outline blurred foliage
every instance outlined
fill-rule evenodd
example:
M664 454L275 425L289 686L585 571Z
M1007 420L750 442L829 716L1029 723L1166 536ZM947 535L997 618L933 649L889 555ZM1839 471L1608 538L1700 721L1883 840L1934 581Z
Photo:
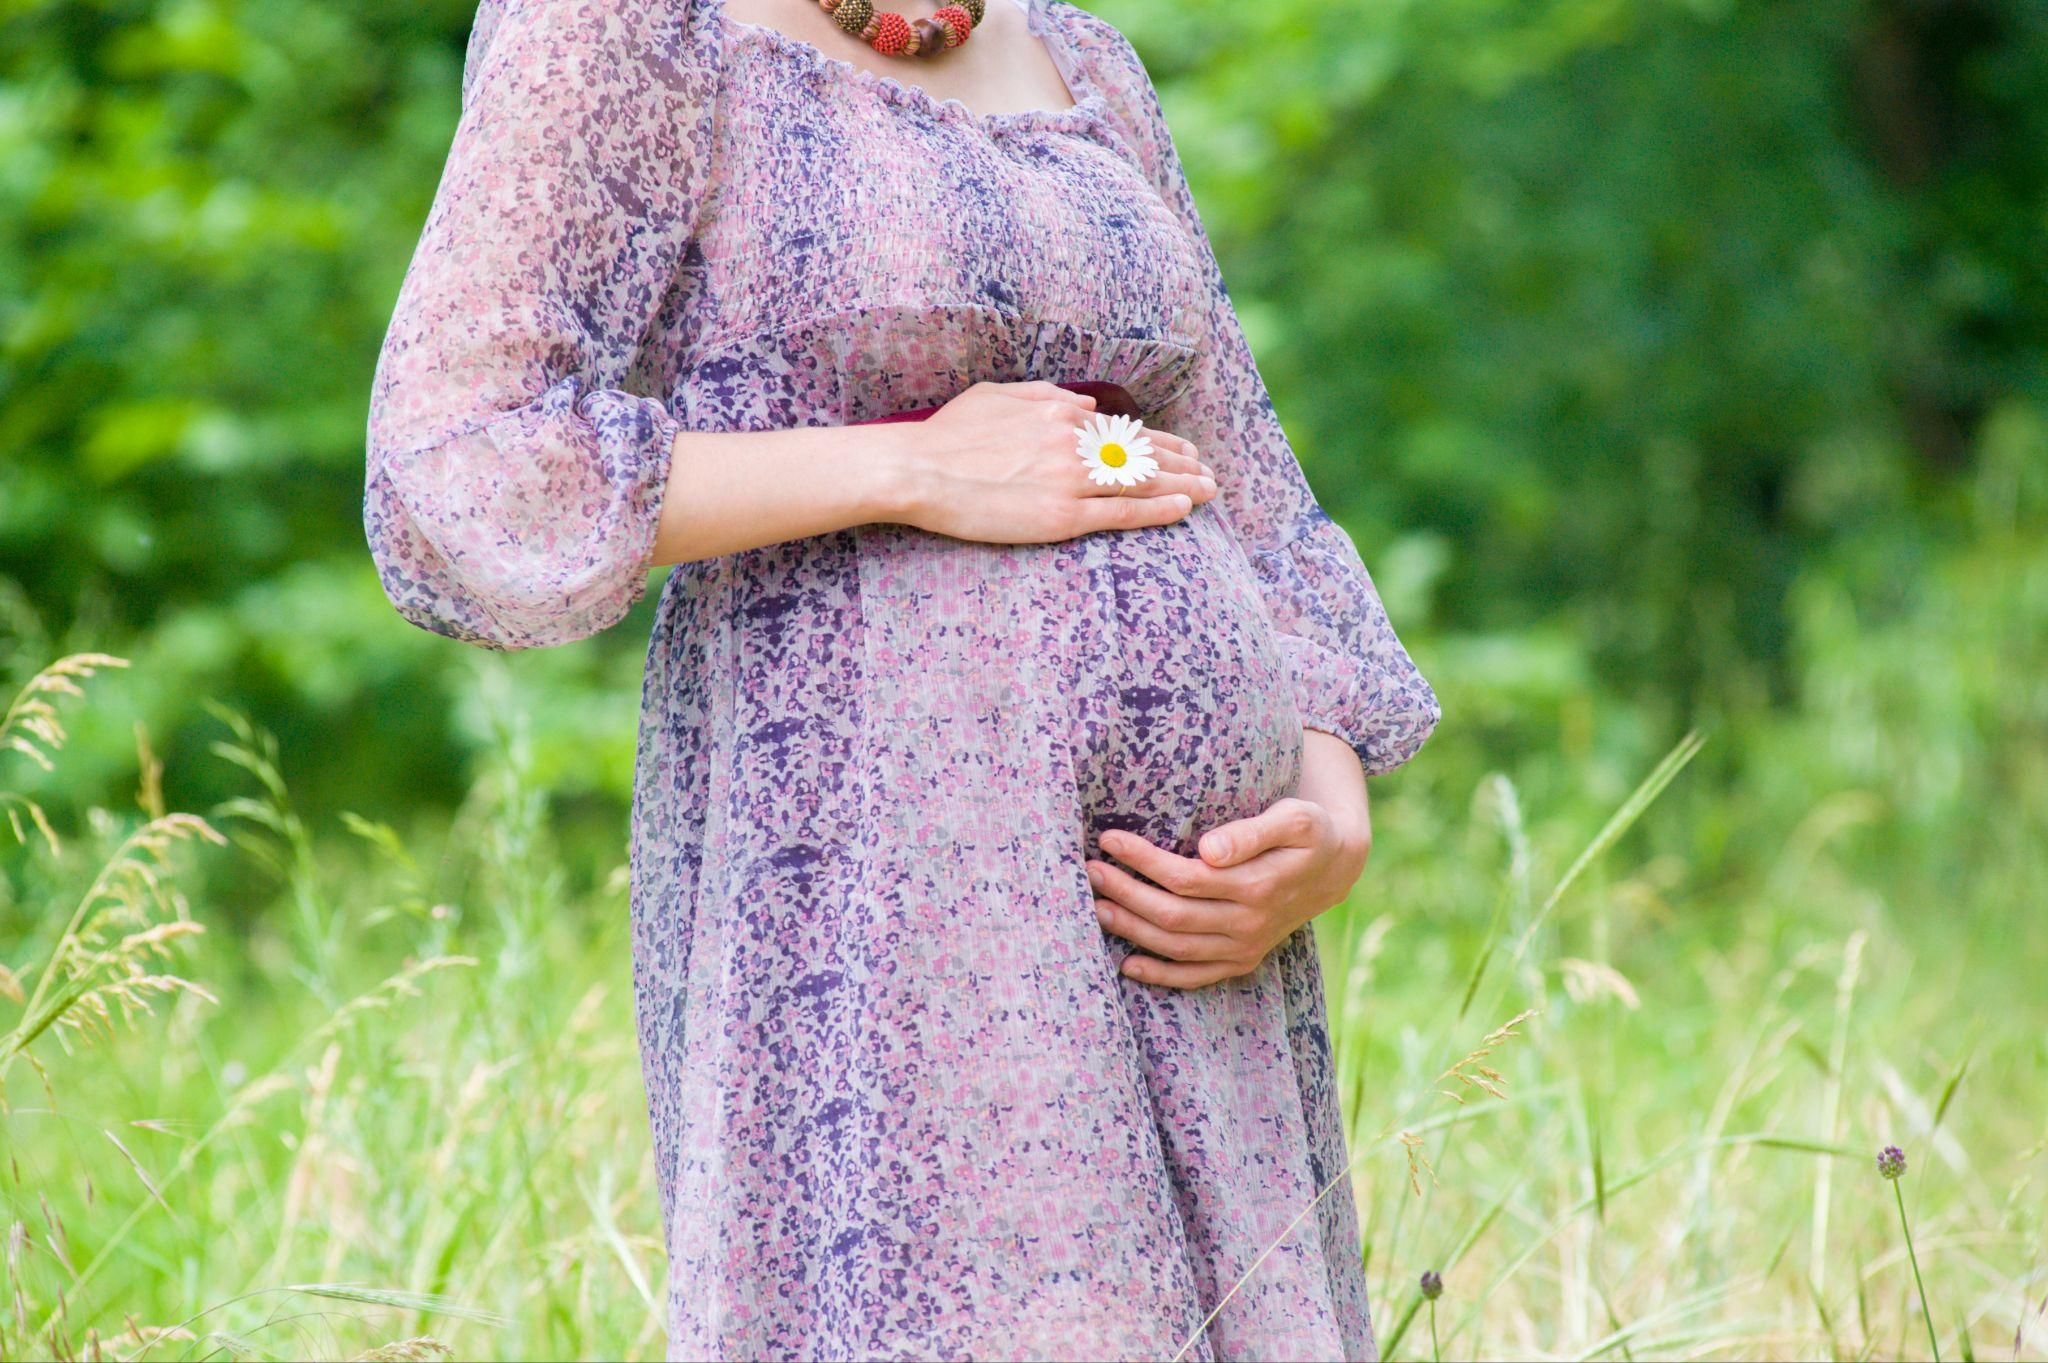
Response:
M1318 485L1372 552L1399 529L1426 535L1437 621L1456 628L1514 629L1541 618L1567 619L1608 677L1655 689L1678 704L1782 694L1787 592L1800 563L1844 536L1883 529L1890 573L1911 573L1937 503L1995 412L2048 395L2048 9L2035 2L1692 4L1559 0L1552 3L1386 4L1337 15L1303 5L1218 10L1243 28L1145 28L1160 79L1181 68L1170 108L1224 218L1239 290L1270 316L1266 363Z
M2048 9L2034 0L1525 0L1237 5L1128 0L1100 8L1129 32L1153 69L1263 368L1319 493L1360 542L1403 633L1453 700L1446 728L1500 753L1548 749L1567 715L1599 696L1610 761L1635 765L1690 723L1758 714L1797 695L1808 670L1790 636L1802 612L1879 622L1899 614L1935 561L1974 542L1984 461L2016 490L2048 464ZM364 409L376 348L446 151L471 5L463 0L3 0L0 15L0 577L11 578L16 681L67 644L122 648L154 682L132 700L178 760L192 694L229 694L281 737L310 809L454 804L485 732L467 650L403 626L376 588L359 525ZM536 748L550 784L613 821L629 774L647 607L601 641L519 660L512 674L538 697ZM107 782L123 781L125 729L104 759Z

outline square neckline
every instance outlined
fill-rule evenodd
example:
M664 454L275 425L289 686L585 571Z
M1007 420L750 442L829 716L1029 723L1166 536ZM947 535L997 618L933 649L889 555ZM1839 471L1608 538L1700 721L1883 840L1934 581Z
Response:
M725 0L694 0L715 10L714 20L729 38L767 46L813 71L896 104L935 117L974 127L989 135L1007 129L1064 129L1089 125L1105 114L1107 106L1103 95L1084 74L1058 26L1047 22L1046 7L1051 0L993 0L989 3L1016 3L1023 11L1027 33L1038 40L1074 102L1060 109L1037 108L981 113L956 97L937 95L925 87L827 53L809 41L772 26L739 19L729 13Z

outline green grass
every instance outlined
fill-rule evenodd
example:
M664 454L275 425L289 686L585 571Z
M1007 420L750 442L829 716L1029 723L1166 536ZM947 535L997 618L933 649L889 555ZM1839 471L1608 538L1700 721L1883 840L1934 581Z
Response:
M2048 551L2018 538L1978 546L1927 576L1921 601L1871 619L1817 586L1803 605L1798 704L1722 712L1664 762L1641 710L1574 695L1555 705L1447 687L1452 724L1415 767L1377 788L1377 853L1352 902L1322 920L1329 998L1380 1340L1390 1358L1433 1355L1418 1275L1442 1271L1434 1322L1444 1357L1865 1359L1924 1356L1930 1328L1944 1358L2048 1358L2048 990L2042 990L2048 647ZM659 1357L662 1264L630 1005L622 835L593 874L539 776L514 690L468 801L445 820L395 832L372 810L334 822L301 820L266 739L223 709L200 719L247 794L170 825L146 750L134 809L65 808L61 731L36 737L52 777L9 784L20 827L0 901L1 1356L322 1357ZM1924 1317L1895 1197L1873 1161L1887 1142L1909 1154L1901 1191L1934 1319ZM1540 742L1487 724L1504 707L1556 720ZM82 699L50 690L52 721L94 706L101 676ZM1434 676L1465 676L1448 647L1427 662Z

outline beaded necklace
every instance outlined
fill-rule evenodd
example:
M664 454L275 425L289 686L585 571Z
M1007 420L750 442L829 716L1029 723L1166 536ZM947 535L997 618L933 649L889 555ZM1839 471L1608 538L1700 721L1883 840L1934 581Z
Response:
M896 11L877 11L872 0L818 0L821 6L842 30L861 39L884 56L925 56L963 44L985 14L985 0L956 0L939 8L931 18L908 19Z

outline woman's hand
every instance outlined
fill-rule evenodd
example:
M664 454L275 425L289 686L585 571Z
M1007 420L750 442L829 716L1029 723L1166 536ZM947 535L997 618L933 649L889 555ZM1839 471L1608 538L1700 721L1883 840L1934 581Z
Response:
M1216 495L1216 482L1190 442L1167 432L1146 428L1161 471L1150 479L1121 490L1092 483L1077 452L1076 430L1096 408L1096 399L1045 381L973 383L923 422L907 424L906 494L898 519L925 530L966 540L1019 544L1050 543L1101 530L1133 529L1174 523Z
M1099 837L1101 848L1149 879L1149 884L1110 862L1089 860L1087 869L1101 926L1150 953L1129 955L1122 967L1125 976L1154 985L1193 989L1252 972L1273 949L1311 919L1344 899L1359 876L1370 853L1371 829L1362 768L1354 750L1340 738L1314 730L1306 731L1300 796L1284 798L1259 815L1212 829L1199 840L1199 858L1181 857L1122 829L1105 832Z

